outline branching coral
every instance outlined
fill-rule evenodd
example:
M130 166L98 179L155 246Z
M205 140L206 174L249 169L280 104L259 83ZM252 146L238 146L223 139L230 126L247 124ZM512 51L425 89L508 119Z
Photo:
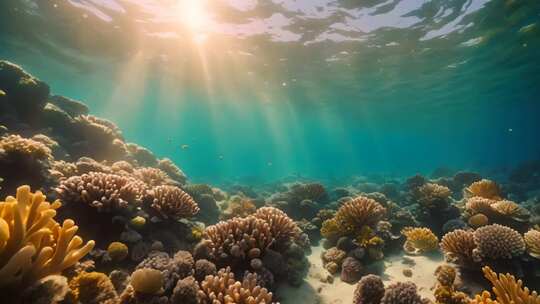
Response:
M434 233L428 228L421 228L405 227L401 233L406 237L406 241L403 246L403 247L406 252L410 254L419 254L431 251L436 250L438 246L438 240Z
M225 269L221 269L215 276L213 275L207 276L203 282L200 285L199 297L202 304L225 304L229 303L244 304L268 304L272 303L272 293L265 288L262 288L257 285L257 274L248 274L244 277L243 282L236 281L229 267Z
M474 262L473 255L473 251L476 246L474 240L474 235L472 231L468 230L456 229L444 235L440 243L440 247L448 261L456 263L462 266L466 266L470 265Z
M525 243L521 235L513 229L508 227L496 224L479 227L474 233L474 240L476 247L473 251L474 255L477 260L481 260L485 258L492 259L508 259L519 256L525 252Z
M490 292L484 291L472 300L471 304L540 304L540 298L536 291L530 291L527 287L523 287L523 282L520 280L516 280L514 276L509 274L498 274L492 271L490 267L486 266L482 268L482 269L486 278L493 284L493 292L495 295L495 299L492 299Z
M146 194L146 184L136 179L126 176L96 172L89 172L91 173L71 177L61 182L59 186L55 189L58 194L64 201L71 202L80 202L88 204L96 208L100 211L107 212L127 207L130 203L137 204L141 203Z
M468 187L464 189L464 197L469 198L476 196L482 197L487 199L500 200L501 198L501 192L500 188L497 183L493 181L485 179L481 180L473 183Z
M269 224L272 235L278 242L280 241L298 237L301 233L301 231L294 221L289 217L282 211L278 209L270 207L264 207L259 209L258 209L254 215L255 217L263 220Z
M6 153L17 153L27 155L34 159L45 160L52 158L51 153L51 149L46 145L41 142L32 139L24 138L18 135L8 135L0 139L0 150L2 150Z
M524 235L524 240L526 244L527 248L527 251L529 255L535 258L540 259L540 231L539 231L535 229L531 229L526 233Z
M340 207L334 217L324 222L321 231L322 235L327 238L333 238L348 235L354 236L360 233L364 226L375 226L379 221L383 219L386 213L386 208L374 200L363 196L360 196L347 202Z
M152 202L151 206L158 211L161 216L165 218L179 219L193 216L199 212L199 207L192 197L181 189L175 186L162 185L155 187L150 191L150 195L152 198Z
M56 210L62 205L58 200L50 204L41 192L31 193L28 186L18 187L16 197L7 197L5 201L0 203L0 285L14 285L31 282L51 274L56 274L73 265L90 251L94 246L94 241L90 241L83 245L83 240L75 234L78 228L72 220L65 220L62 225L55 221Z
M172 181L166 173L159 169L150 167L141 167L143 168L138 168L134 170L133 175L137 178L151 187L168 184L171 184Z

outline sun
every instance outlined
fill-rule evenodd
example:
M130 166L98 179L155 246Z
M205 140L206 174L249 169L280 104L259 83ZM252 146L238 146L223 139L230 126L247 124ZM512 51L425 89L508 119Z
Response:
M207 30L208 26L210 26L210 17L206 5L207 1L201 0L179 0L174 8L175 14L179 18L179 22L186 26L190 30L195 33L201 33Z

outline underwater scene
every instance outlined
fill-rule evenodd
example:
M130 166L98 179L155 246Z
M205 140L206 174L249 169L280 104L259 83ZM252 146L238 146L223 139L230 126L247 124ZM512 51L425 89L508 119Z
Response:
M540 0L0 0L0 304L540 304L540 165Z

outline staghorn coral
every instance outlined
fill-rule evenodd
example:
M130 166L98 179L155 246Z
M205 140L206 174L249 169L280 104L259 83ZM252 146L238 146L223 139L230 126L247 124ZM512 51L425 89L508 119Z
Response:
M524 240L526 244L527 248L527 253L531 256L535 258L540 259L540 231L539 231L535 229L530 230L524 234Z
M371 274L362 277L358 283L354 293L353 304L379 304L381 300L384 295L385 291L384 285L381 278L376 275Z
M265 288L262 288L257 285L257 274L248 274L244 277L243 282L235 281L234 275L229 268L224 269L220 269L216 276L208 275L200 285L199 297L201 304L225 304L229 303L244 304L267 304L272 303L272 293Z
M466 266L470 265L474 263L473 255L473 251L476 247L474 240L474 234L471 230L456 229L444 235L440 243L440 247L448 261L456 263L461 266Z
M50 204L41 192L31 193L29 186L22 186L17 189L16 197L7 197L5 201L0 203L0 286L29 283L51 274L56 274L73 265L90 251L94 246L94 241L90 241L83 245L83 240L75 234L78 228L71 219L65 220L62 225L55 221L56 210L62 205L58 200Z
M420 304L424 303L422 298L418 295L417 291L417 287L414 283L410 282L398 282L388 286L385 291L384 295L381 300L381 304Z
M511 228L497 224L493 224L478 228L474 233L474 240L476 247L473 251L474 256L477 260L481 260L485 258L492 259L510 259L518 256L524 253L525 249L525 243L522 237L518 232Z
M434 233L428 228L420 228L406 227L400 232L406 237L406 241L403 246L403 247L406 252L410 254L419 254L431 251L436 250L438 246L438 240Z
M474 182L468 187L464 189L464 197L469 198L476 196L489 199L496 200L501 200L501 190L497 183L493 181L485 179L479 180L481 181Z
M142 182L130 177L113 174L109 174L98 172L89 172L91 173L71 177L61 182L55 190L64 201L71 202L88 204L101 212L112 212L110 211L126 208L131 203L140 205L146 193L146 185Z
M150 191L150 195L152 198L152 202L151 207L155 209L162 217L166 219L170 218L175 220L183 218L191 217L199 212L199 207L192 197L181 189L175 186L164 185L155 187Z
M333 218L324 222L321 231L322 236L331 239L332 238L344 236L348 235L353 236L359 234L361 230L365 226L375 226L379 221L383 219L386 213L386 208L374 200L363 196L360 196L348 201L340 207Z
M496 299L492 299L490 292L484 291L480 294L475 296L475 297L471 302L471 304L540 304L540 298L535 290L531 292L528 288L523 286L523 282L520 280L516 280L514 276L509 274L496 274L490 267L486 266L482 268L482 269L486 278L490 281L493 286L492 289Z

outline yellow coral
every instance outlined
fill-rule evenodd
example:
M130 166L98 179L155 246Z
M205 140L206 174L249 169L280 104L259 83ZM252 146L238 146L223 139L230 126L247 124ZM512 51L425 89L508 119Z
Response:
M527 246L527 250L528 254L535 258L540 259L540 231L534 229L530 229L527 233L524 234L524 240Z
M5 201L0 203L0 286L13 285L32 282L48 275L58 273L73 265L91 250L94 245L94 241L90 241L83 246L83 240L75 234L78 228L71 219L65 220L62 225L55 221L56 210L62 205L59 201L49 203L41 192L31 193L29 185L17 188L16 198L7 197Z
M489 266L482 267L482 269L486 278L491 282L493 286L492 290L496 297L496 299L492 299L491 295L488 291L484 291L479 295L470 303L475 304L497 304L495 303L504 304L540 304L540 297L538 296L536 291L530 291L527 287L523 287L523 282L520 280L516 280L514 276L509 274L498 274L491 270Z
M111 242L107 249L107 252L110 258L114 261L121 261L125 259L128 255L129 251L127 246L124 243L120 242Z
M325 220L322 225L321 231L321 235L325 238L329 239L330 240L337 240L340 236L344 234L344 232L341 228L337 223L335 219L331 218L332 219Z
M406 252L410 254L419 254L430 251L436 250L438 246L438 240L435 234L428 228L420 228L406 227L400 232L406 237L406 241L403 247Z
M500 188L497 183L493 181L485 179L481 180L473 183L468 187L464 189L464 193L465 197L469 198L477 196L489 199L497 200L501 200L501 192Z

